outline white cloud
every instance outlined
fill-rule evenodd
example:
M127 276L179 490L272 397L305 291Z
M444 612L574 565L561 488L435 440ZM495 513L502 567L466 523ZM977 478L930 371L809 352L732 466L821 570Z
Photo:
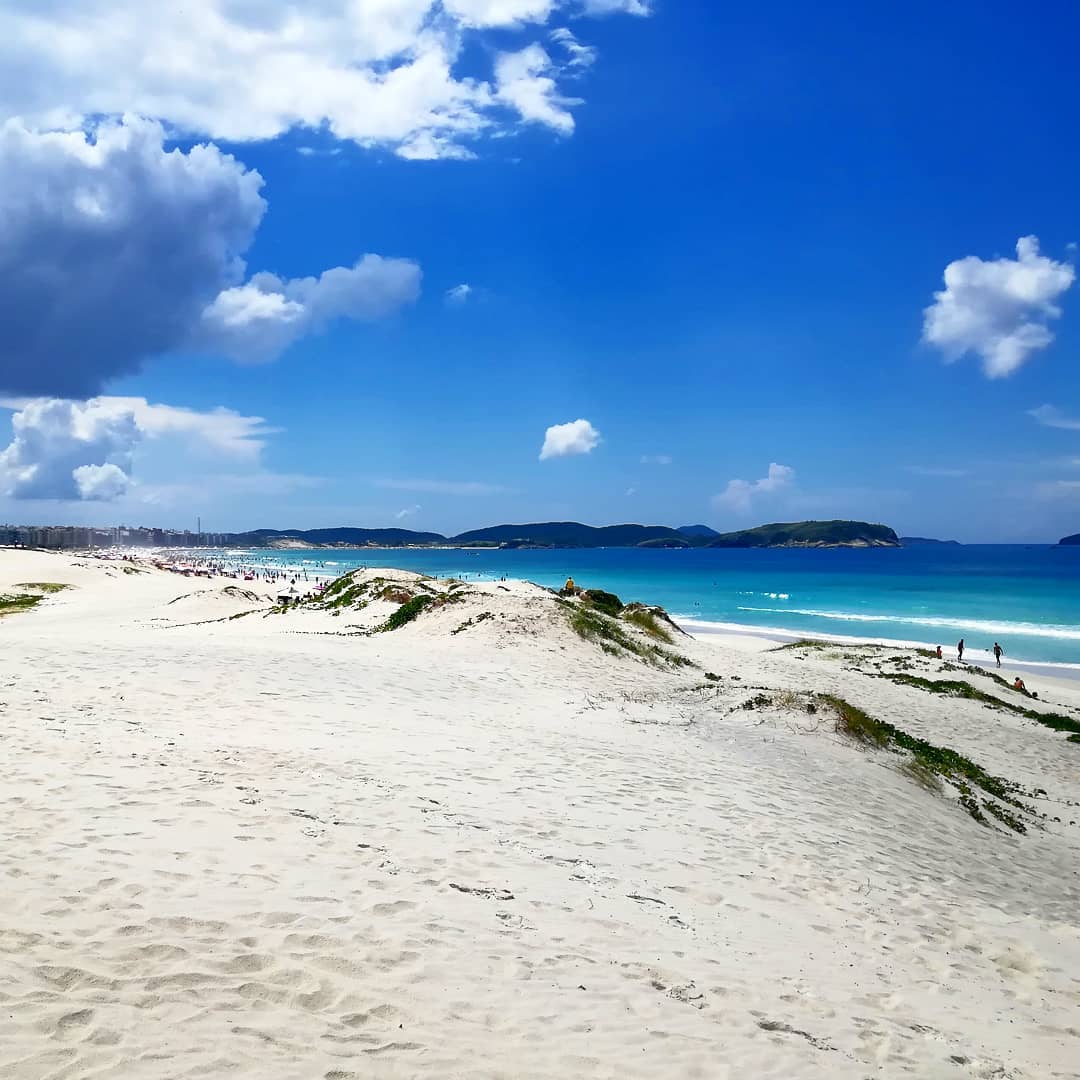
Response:
M21 499L94 499L117 490L116 471L123 475L125 487L133 449L140 436L132 413L59 400L32 401L12 416L13 442L0 453L0 492Z
M0 389L19 394L82 398L98 392L108 379L133 372L149 356L198 346L244 356L273 354L300 335L338 317L369 318L384 314L416 297L420 269L408 261L366 256L352 268L333 268L320 276L286 282L262 273L245 283L243 258L265 211L261 176L211 145L166 151L163 128L157 123L130 118L121 123L105 123L91 132L35 132L16 119L0 125L0 320Z
M421 274L419 266L410 260L385 258L368 253L351 268L337 267L323 272L318 278L311 277L283 280L270 273L255 274L247 283L223 291L203 310L201 325L193 341L203 350L242 361L263 361L273 359L299 338L340 319L369 320L387 316L419 297Z
M1080 419L1067 416L1056 407L1049 404L1044 405L1028 410L1028 415L1032 416L1037 422L1043 426L1068 430L1080 430Z
M568 28L563 27L554 29L549 35L550 40L561 46L567 55L567 69L580 71L592 66L596 59L597 51L594 47L583 45Z
M788 488L794 480L795 472L790 466L774 463L770 463L766 477L751 482L740 479L734 479L729 481L723 493L714 496L712 502L715 507L730 509L740 513L750 512L755 497L764 494L774 494Z
M84 465L76 467L72 472L80 501L112 501L126 493L130 483L130 477L119 466L110 463L102 465Z
M640 463L646 465L656 465L667 466L673 464L673 457L666 454L658 454L654 455L642 455L640 459Z
M458 496L479 497L508 493L508 489L500 485L474 481L446 481L419 479L379 479L374 482L377 487L385 489Z
M985 374L992 379L1007 376L1024 364L1034 352L1046 347L1055 339L1047 324L1062 314L1056 302L1071 286L1075 277L1074 266L1040 255L1038 239L1031 235L1017 240L1017 259L1001 258L987 262L973 255L950 263L944 273L945 290L935 293L935 302L924 311L923 340L941 349L949 363L970 352L981 357Z
M567 136L573 132L576 123L568 108L581 103L579 99L561 96L554 76L557 70L546 51L535 43L517 52L500 53L496 61L496 77L497 99L517 110L523 121L541 123Z
M601 442L600 433L586 419L579 419L571 422L547 428L542 448L539 457L541 461L556 457L588 454Z
M244 416L223 408L206 412L149 403L143 398L102 397L83 402L56 399L0 400L2 407L16 409L12 417L13 440L0 454L0 493L21 499L112 500L124 494L129 488L135 454L144 443L171 438L188 447L194 446L249 466L257 466L266 435L272 432L261 418Z
M0 7L0 115L23 115L34 126L75 128L88 117L136 114L158 118L179 131L229 141L270 139L292 129L326 130L334 138L388 147L407 156L461 157L463 142L506 128L502 106L532 102L525 83L547 79L547 72L525 72L512 94L498 95L470 54L468 75L461 64L470 39L492 28L514 31L546 23L557 11L592 15L649 13L642 0L535 0L199 0L154 5L149 18L146 0L9 0ZM530 118L567 131L560 109L535 112Z
M467 283L461 283L447 290L445 294L445 299L448 304L455 306L461 306L468 302L475 289Z
M397 512L394 516L396 520L402 520L415 515L421 511L422 508L418 503Z

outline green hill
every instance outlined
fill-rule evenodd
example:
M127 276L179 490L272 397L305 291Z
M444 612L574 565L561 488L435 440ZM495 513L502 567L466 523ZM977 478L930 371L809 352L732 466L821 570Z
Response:
M1072 534L1074 535L1067 536L1059 540L1059 545L1072 546L1080 546L1080 534Z
M515 525L502 525L466 532L451 538L451 543L462 545L498 543L502 545L556 547L630 547L656 540L687 541L685 537L675 530L664 526L644 526L637 524L628 524L594 527L575 522L550 522Z
M832 521L808 521L793 523L777 523L720 535L705 545L711 548L783 547L900 547L897 534L888 526L855 521L836 520Z

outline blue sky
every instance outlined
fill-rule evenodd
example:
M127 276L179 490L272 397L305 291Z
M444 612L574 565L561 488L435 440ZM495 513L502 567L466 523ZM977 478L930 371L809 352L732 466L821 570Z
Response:
M0 275L8 284L0 309L0 520L167 524L218 529L388 524L450 532L505 521L568 519L740 527L765 521L837 516L886 521L902 532L992 541L1047 541L1080 529L1080 312L1075 275L1078 90L1070 73L1080 17L1073 5L907 4L899 15L849 3L734 6L673 0L402 0L395 5L197 0L148 31L133 0L58 0L7 5L0 18ZM86 46L76 59L51 53L49 27L64 26ZM162 68L154 32L188 52Z

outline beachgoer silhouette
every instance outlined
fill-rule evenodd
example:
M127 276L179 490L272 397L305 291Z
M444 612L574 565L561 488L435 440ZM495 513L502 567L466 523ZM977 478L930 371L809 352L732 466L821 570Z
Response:
M942 648L939 644L936 648L936 656L940 661L943 657Z
M964 639L960 639L957 646L958 657L958 661L962 662L964 650L965 646Z
M1018 676L1017 676L1013 685L1013 688L1018 691L1026 693L1026 686L1023 680Z
M1001 668L1001 657L1003 654L1003 650L998 642L995 642L992 650L996 660L997 667Z

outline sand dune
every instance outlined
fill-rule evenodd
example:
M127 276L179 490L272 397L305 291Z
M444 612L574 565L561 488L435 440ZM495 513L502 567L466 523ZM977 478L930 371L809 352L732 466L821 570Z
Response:
M29 611L0 618L0 1007L0 1075L20 1080L229 1076L297 1080L384 1077L1041 1078L1077 1076L1080 1049L1080 746L1028 719L969 700L948 699L878 677L898 662L885 650L751 650L681 637L666 646L697 666L653 662L578 636L550 592L519 582L461 586L463 598L444 602L450 586L377 570L358 576L364 605L284 612L206 581L41 553L0 551L0 593L26 581L70 584ZM804 707L811 692L829 693L1040 793L1025 834L971 819L950 787L934 795L901 769L901 755L868 749L837 733L833 716ZM415 621L393 632L369 634L401 606L378 596L389 584L437 598ZM1052 685L1042 705L1076 716L1077 691ZM943 677L936 662L904 657L912 670ZM629 639L645 650L656 642L629 626Z

